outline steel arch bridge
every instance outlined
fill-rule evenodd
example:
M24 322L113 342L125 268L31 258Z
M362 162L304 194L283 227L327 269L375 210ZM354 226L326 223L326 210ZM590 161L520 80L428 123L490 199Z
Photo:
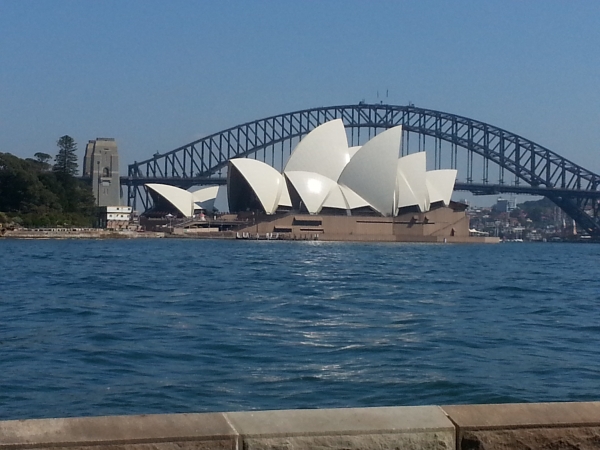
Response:
M457 115L418 107L359 103L361 104L314 108L274 116L246 123L205 137L163 154L156 153L151 159L129 165L127 177L122 177L121 184L127 186L128 204L136 209L138 200L146 210L152 203L142 185L149 182L166 183L186 188L200 184L224 184L228 159L236 157L253 157L282 170L294 146L302 137L320 124L338 118L343 120L351 145L359 145L379 132L401 124L405 131L401 151L402 155L428 149L428 165L433 164L435 169L446 168L459 169L459 176L454 190L467 190L476 194L521 193L546 196L590 234L600 238L599 204L600 200L600 176L572 162L552 151L528 139L486 123Z

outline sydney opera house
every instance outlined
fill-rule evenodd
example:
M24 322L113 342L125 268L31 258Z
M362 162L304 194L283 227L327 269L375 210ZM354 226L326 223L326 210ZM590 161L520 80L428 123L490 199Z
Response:
M271 166L255 159L241 158L229 160L226 186L212 186L185 190L172 186L157 184L146 184L147 189L154 201L152 212L168 213L181 218L191 218L203 211L213 215L217 211L238 224L237 236L283 236L293 239L349 240L368 241L454 241L467 240L469 236L468 220L465 214L465 205L451 201L456 175L456 170L426 170L426 152L421 152L399 157L402 138L402 127L398 126L382 132L361 146L349 147L343 121L336 119L317 127L301 140L291 154L282 173Z

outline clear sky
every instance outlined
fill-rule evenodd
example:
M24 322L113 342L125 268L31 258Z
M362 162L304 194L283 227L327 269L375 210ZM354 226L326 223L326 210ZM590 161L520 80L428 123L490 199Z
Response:
M508 0L321 1L279 0L208 1L192 0L0 0L0 151L28 157L39 151L55 155L57 138L68 133L78 142L81 159L87 140L99 137L116 137L119 146L122 174L127 164L149 158L154 152L165 152L206 135L250 120L311 107L376 101L388 90L390 104L408 103L478 119L525 136L600 174L600 1Z

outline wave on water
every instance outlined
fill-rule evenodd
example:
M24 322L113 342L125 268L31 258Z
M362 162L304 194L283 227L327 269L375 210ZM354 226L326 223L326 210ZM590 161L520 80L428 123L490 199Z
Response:
M0 419L89 415L397 405L596 400L600 362L600 311L596 302L600 284L596 271L596 255L592 246L524 244L517 246L208 241L204 240L50 241L0 241L0 250L11 258L0 258Z

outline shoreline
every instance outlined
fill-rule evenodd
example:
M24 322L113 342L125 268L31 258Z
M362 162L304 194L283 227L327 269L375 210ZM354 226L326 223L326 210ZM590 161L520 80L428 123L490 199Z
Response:
M88 228L50 228L48 229L28 229L0 230L0 239L23 239L34 240L38 239L45 240L86 239L126 239L149 238L165 238L165 232L140 232L129 230L118 230L120 231Z
M493 237L442 237L424 236L416 237L412 236L350 235L352 236L321 233L317 235L310 233L243 233L232 231L221 231L199 232L203 229L182 230L176 229L172 232L166 231L150 231L112 230L88 228L40 228L36 229L0 229L0 240L57 240L80 239L169 239L234 240L301 241L348 242L356 242L421 243L460 244L479 243L493 244L500 243L513 243ZM576 239L559 241L565 243L599 243L595 240ZM537 241L524 241L532 243L542 243ZM543 243L555 243L550 240Z
M51 229L28 229L8 230L0 235L0 239L43 240L92 239L195 239L228 240L295 241L351 242L414 243L459 243L463 244L476 243L499 243L498 238L467 237L451 237L375 235L356 235L320 234L304 233L300 234L286 233L280 233L275 239L272 233L262 233L243 234L230 231L194 232L175 233L171 232L155 232L147 231L141 232L128 230L116 231L98 229L55 228Z

